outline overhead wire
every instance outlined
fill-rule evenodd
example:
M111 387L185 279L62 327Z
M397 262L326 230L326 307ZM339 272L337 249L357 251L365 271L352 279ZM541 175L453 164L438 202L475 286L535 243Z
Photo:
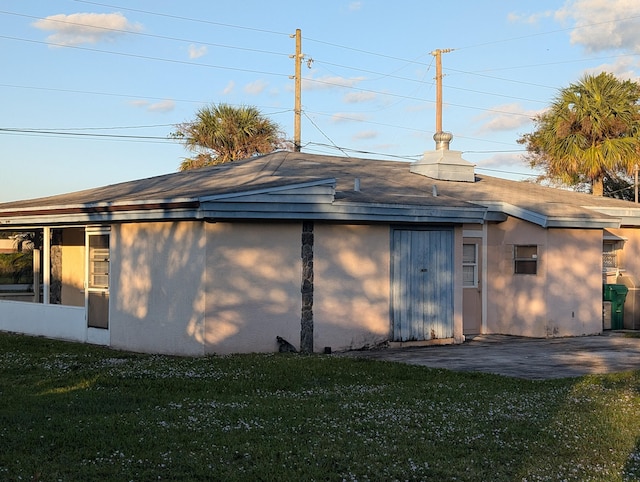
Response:
M199 23L239 29L258 32L280 35L289 36L289 33L279 32L271 30L237 25L212 21L200 18L187 17L171 14L167 14L145 10L121 6L86 0L72 0L76 2L117 9L119 10L135 12L155 16L175 19Z
M48 42L9 36L4 35L0 35L0 38L31 43L79 50L84 51L94 52L126 57L138 59L148 60L194 66L236 71L247 73L284 77L288 77L288 74L283 74L275 72L261 71L259 70L208 64L197 62L173 59L121 52L86 47L82 47L77 45L69 45L53 42Z
M121 55L158 61L179 63L220 69L233 70L244 72L256 73L264 75L271 75L282 76L287 75L274 72L269 72L207 64L155 57L137 55L113 51L46 42L61 47L68 47L116 55ZM88 25L76 22L72 22L56 19L51 19L52 21L77 25L88 26L93 28L149 36L156 38L161 38L186 42L195 42L192 40L184 39L180 38L134 32L127 30L107 28ZM491 95L519 100L523 100L544 103L545 101L524 98L513 96L509 96L499 93L486 92L454 86L447 85L447 89L462 90L478 93L485 95ZM380 75L385 75L392 78L416 82L420 82L419 80L400 77L389 74L384 74L365 69L361 69L337 64L325 63L327 64ZM307 82L318 82L341 87L354 88L354 87L337 83L308 78ZM283 53L253 49L247 49L239 48L243 50L281 55L288 55ZM96 2L92 2L81 0L75 0L83 3L87 3L115 8L120 8L115 6ZM30 42L42 43L42 42L26 39L21 39L16 37L0 36L0 38L8 38L14 40L20 40ZM29 15L18 14L13 12L0 11L2 13L24 16L30 18L39 18ZM134 9L128 9L134 11L140 11L148 14L161 15L166 15L153 12ZM401 60L408 63L415 62L415 60L403 59L392 57L396 60ZM386 92L369 91L381 95L392 95ZM473 72L457 70L458 73L473 74L478 74ZM235 47L217 44L209 44L229 48ZM241 26L226 24L222 25L238 28ZM177 17L186 20L198 20L185 17ZM525 66L514 67L515 68L525 68ZM455 69L446 69L452 71L456 71ZM267 32L274 33L272 30ZM501 114L509 114L505 112ZM331 45L338 45L329 43Z
M47 21L57 23L69 25L74 25L84 27L90 27L91 29L122 33L131 35L147 37L157 39L168 40L191 44L196 43L200 45L245 51L257 53L284 56L288 57L288 53L277 52L259 49L234 46L197 40L154 34L132 30L114 28L88 24L55 18L47 18ZM41 17L2 10L0 10L0 14L10 15L39 20Z
M130 57L148 60L159 61L229 70L233 70L264 75L288 76L289 75L248 69L240 69L229 67L191 62L147 56L83 47L58 44L53 44L57 46ZM217 25L232 28L236 28L280 35L290 35L285 33L264 29L259 29L192 18L118 6L85 0L74 0L75 2L95 5L176 19ZM419 65L427 65L416 60L404 59L394 56L377 53L311 38L306 38L306 40L353 51ZM321 83L348 88L363 92L367 92L390 96L400 99L416 100L421 102L434 103L429 100L403 95L376 91L372 89L364 89L354 86L347 86L317 79L305 79L305 81ZM456 72L471 75L475 75L523 84L549 88L548 86L509 79L502 79L481 73L506 69L492 69L479 72L470 72L448 68L447 71ZM507 115L529 116L530 115L493 109L487 109L466 105L447 103L451 106L484 111ZM448 85L446 89L457 89L485 95L499 95L504 97L536 102L543 102L532 99L513 97L457 87ZM391 78L397 78L401 80L419 81L390 74L383 74L372 71L337 64L333 65L378 75L385 75ZM193 42L192 40L158 35L143 34L155 38L186 42ZM142 96L128 96L120 94L93 92L84 92L100 95L114 95L124 97L132 97L152 99L159 99ZM42 42L6 36L0 36L2 38L52 45L51 42ZM281 53L239 48L243 50L254 51L258 53L264 53L286 55ZM478 47L489 43L485 43L457 48L457 50ZM555 33L555 31L528 36L516 37L516 39ZM213 45L225 48L234 48L234 47L216 44L209 44L205 42L197 42L203 44ZM403 128L402 126L396 126L389 124L376 123L390 127ZM318 131L328 138L318 126L314 124ZM506 42L508 40L501 40L490 43ZM199 102L190 100L178 100L188 102ZM305 114L306 118L313 123L310 117ZM63 91L65 89L50 89ZM333 64L326 62L327 66ZM524 68L525 66L511 68ZM610 21L621 21L618 19ZM597 22L599 24L608 22ZM291 112L287 110L282 112ZM420 129L411 129L418 131ZM377 124L372 122L368 123Z

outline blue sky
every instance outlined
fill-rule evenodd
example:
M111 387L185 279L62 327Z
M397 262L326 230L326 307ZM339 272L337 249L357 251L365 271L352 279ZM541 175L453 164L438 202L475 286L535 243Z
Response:
M434 149L435 115L435 64L432 52L437 49L455 49L443 55L443 128L455 135L450 149L463 151L463 157L477 165L477 172L516 180L531 175L516 139L533 128L532 117L543 110L559 90L588 73L611 72L622 78L637 79L640 66L640 3L635 0L508 1L504 0L421 0L226 1L110 0L101 1L67 0L5 0L0 7L0 54L2 58L0 126L0 202L51 195L173 172L188 153L168 136L176 124L191 120L197 109L212 102L254 106L280 126L288 139L293 139L294 73L295 30L302 29L303 69L301 145L303 152L368 158L417 160L425 150Z

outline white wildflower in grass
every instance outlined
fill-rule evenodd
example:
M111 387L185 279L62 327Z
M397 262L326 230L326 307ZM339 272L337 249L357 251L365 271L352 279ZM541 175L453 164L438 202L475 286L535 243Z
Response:
M478 374L464 374L391 363L350 360L332 356L284 356L279 354L190 358L137 355L90 346L0 335L0 479L7 480L51 480L299 480L622 481L640 480L640 373L535 382Z

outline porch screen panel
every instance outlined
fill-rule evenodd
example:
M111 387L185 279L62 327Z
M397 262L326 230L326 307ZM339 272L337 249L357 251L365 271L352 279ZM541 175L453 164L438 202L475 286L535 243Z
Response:
M100 292L92 291L88 293L88 312L87 316L88 320L88 326L94 328L99 328L108 329L108 318L109 296L109 292Z

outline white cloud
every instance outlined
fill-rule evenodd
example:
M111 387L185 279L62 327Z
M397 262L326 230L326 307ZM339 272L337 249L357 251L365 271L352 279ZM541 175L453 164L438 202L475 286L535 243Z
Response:
M496 154L488 158L482 160L476 163L477 168L495 168L499 167L503 168L507 167L524 169L527 165L522 153L499 153L501 154Z
M637 72L637 70L640 66L639 62L635 59L631 57L618 57L614 63L608 64L602 64L593 68L586 69L585 73L593 75L596 75L602 72L607 72L612 74L618 78L624 80L632 80L637 82L639 79Z
M172 100L164 100L156 103L150 104L147 110L151 112L167 112L171 111L175 109L175 102Z
M94 44L104 41L113 41L117 38L129 32L138 32L142 30L141 24L129 22L125 16L120 13L103 14L91 13L77 13L68 15L62 14L54 15L35 21L32 26L41 30L54 32L46 38L49 43L65 46L71 46L83 44Z
M367 120L367 116L362 114L352 113L336 113L331 116L331 122L334 123L355 122L359 122Z
M364 140L373 139L379 136L378 132L373 130L370 130L366 131L362 131L358 132L351 137L355 140Z
M223 89L222 93L226 95L232 93L235 88L235 83L232 79L231 82L230 80L224 89Z
M256 95L261 94L267 88L268 84L263 80L257 80L244 86L244 92L249 94Z
M543 109L537 111L531 110L526 110L519 104L513 103L493 107L491 112L488 112L478 117L482 123L477 132L482 133L501 131L510 131L530 124L535 116L543 112Z
M519 14L514 12L508 14L507 18L509 22L516 23L537 24L541 19L552 17L556 14L552 11L545 11L532 14Z
M319 90L352 87L366 79L363 77L346 78L339 76L324 76L313 79L312 77L307 78L303 78L302 86L303 90Z
M135 107L141 107L139 108L145 107L149 105L149 102L144 100L132 100L134 101L130 101L129 104Z
M348 9L351 11L358 11L362 9L363 3L364 2L358 1L354 1L349 4Z
M207 47L205 46L201 46L197 47L196 45L192 44L190 44L188 48L188 52L190 60L191 59L196 59L206 55L207 51Z
M175 109L175 101L167 99L156 103L151 103L145 100L138 100L130 101L129 104L135 107L139 108L143 108L150 112L167 112L171 111Z
M526 152L514 152L512 153L504 153L496 154L476 162L476 172L482 174L520 181L530 180L537 176L536 170L530 167L525 157Z
M571 33L570 38L572 44L582 45L588 52L597 52L611 50L628 50L640 53L640 31L637 27L637 17L640 13L640 3L636 0L569 0L561 9L557 10L555 16L558 21L563 22L569 21L574 23L574 28Z
M348 103L359 103L371 101L376 99L377 95L372 92L352 92L345 94L343 98L343 102Z

